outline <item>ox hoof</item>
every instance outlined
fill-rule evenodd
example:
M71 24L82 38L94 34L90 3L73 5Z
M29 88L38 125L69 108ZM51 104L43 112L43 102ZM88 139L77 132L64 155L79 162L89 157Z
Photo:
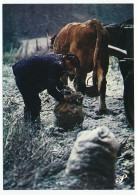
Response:
M107 114L108 111L107 108L102 108L98 110L97 113L98 115Z

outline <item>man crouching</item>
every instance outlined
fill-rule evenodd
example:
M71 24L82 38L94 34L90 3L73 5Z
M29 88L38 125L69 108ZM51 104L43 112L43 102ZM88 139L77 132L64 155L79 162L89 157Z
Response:
M40 119L41 101L39 97L39 93L46 89L47 89L48 93L52 96L59 102L63 101L68 97L64 95L59 91L63 88L64 88L63 83L62 83L60 78L65 74L66 74L71 77L76 75L76 68L80 68L80 62L78 58L75 54L71 53L68 53L68 54L64 56L61 54L52 54L46 55L32 56L24 59L18 62L12 67L13 69L13 73L14 73L17 86L23 98L25 106L24 109L24 117L25 121L29 121L33 122L37 119Z

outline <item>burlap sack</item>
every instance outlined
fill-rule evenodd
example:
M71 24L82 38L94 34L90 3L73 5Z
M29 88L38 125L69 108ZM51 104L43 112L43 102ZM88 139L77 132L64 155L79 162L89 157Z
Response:
M84 117L82 109L83 106L82 105L83 97L81 93L74 93L70 95L69 100L67 100L57 104L54 109L54 111L56 119L56 125L61 127L65 129L71 129L75 126L83 123Z

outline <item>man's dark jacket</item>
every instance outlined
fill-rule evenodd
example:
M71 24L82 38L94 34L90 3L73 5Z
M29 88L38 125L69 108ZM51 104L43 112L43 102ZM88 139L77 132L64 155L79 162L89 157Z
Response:
M50 54L48 55L32 56L22 60L16 63L13 67L13 72L15 76L16 80L16 83L21 84L25 91L25 88L38 93L44 90L45 89L47 89L49 94L55 98L56 100L60 102L61 101L64 99L63 95L56 89L61 85L60 81L60 77L64 74L64 60L62 55L60 54Z

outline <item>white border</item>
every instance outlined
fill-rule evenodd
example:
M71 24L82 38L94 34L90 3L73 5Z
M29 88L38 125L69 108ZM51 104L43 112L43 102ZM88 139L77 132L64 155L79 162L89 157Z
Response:
M89 3L87 4L96 4L100 3L101 4L105 3L110 4L114 4L125 3L123 4L130 3L134 3L137 1L135 0L73 0L75 1L71 0L29 0L31 1L25 0L2 0L2 4L36 4L34 3L39 4L59 4L57 3L62 4L73 4L78 3L85 4Z

